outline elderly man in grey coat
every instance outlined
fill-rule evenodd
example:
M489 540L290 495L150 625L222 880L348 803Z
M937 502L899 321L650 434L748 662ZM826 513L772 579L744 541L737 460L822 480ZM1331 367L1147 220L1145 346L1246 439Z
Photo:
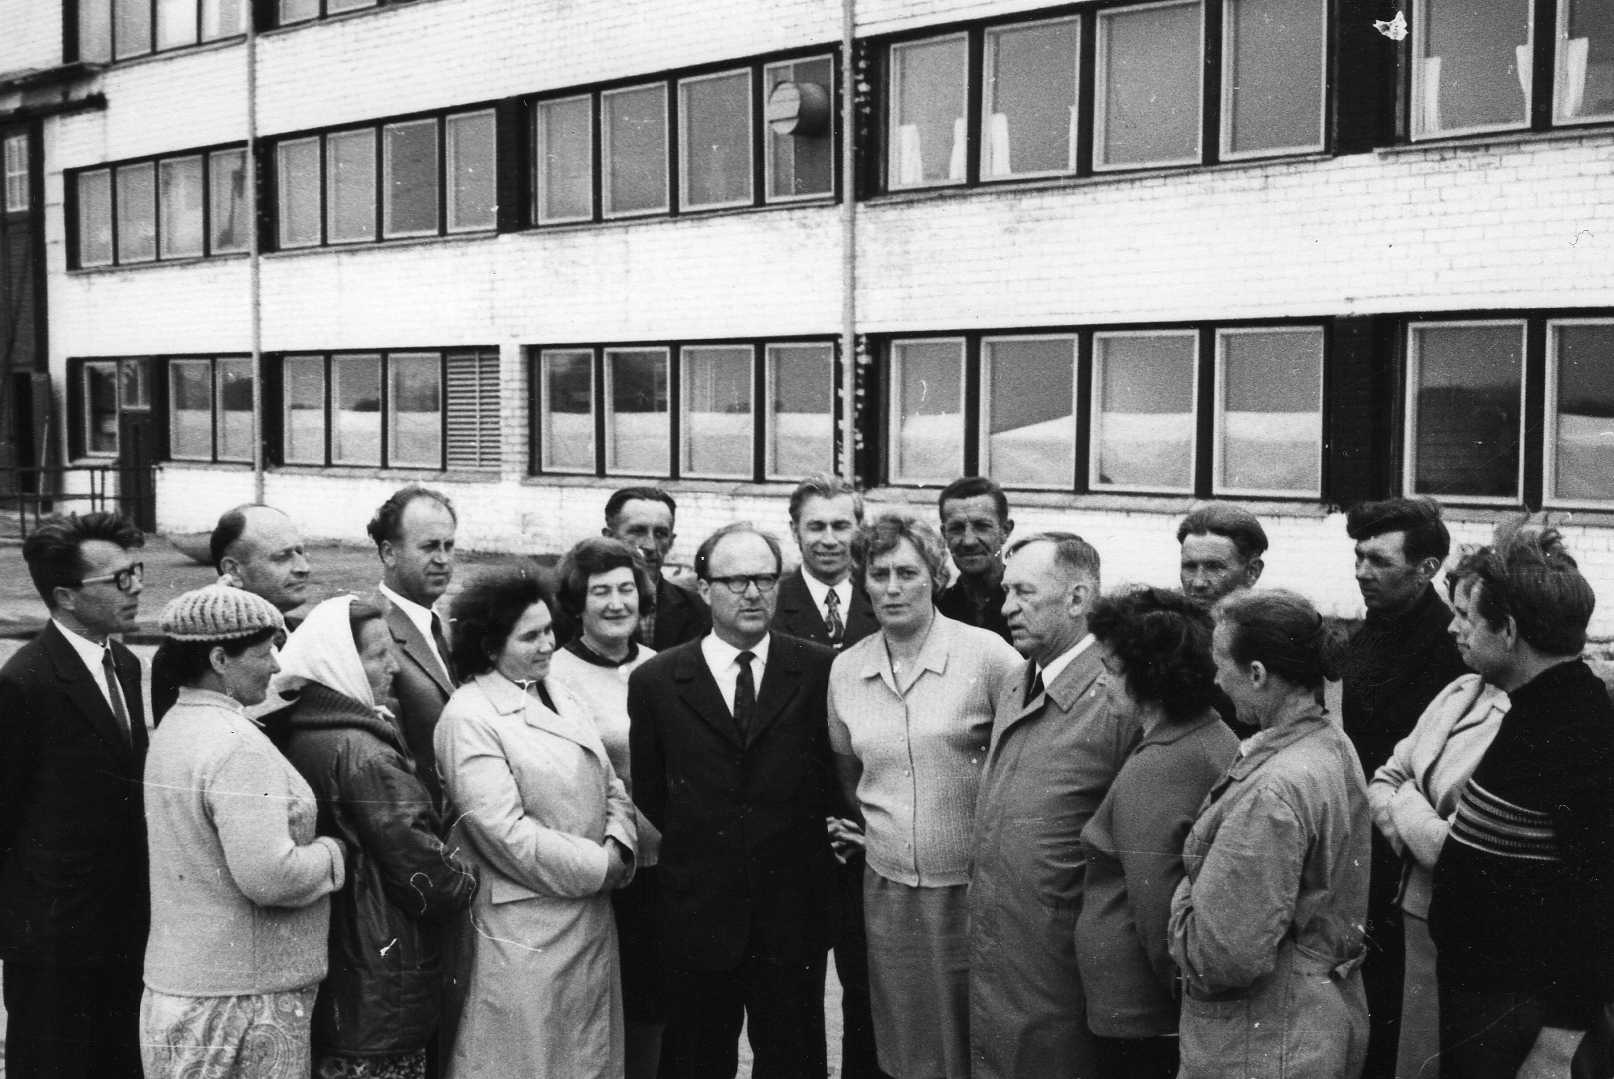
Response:
M1080 537L1066 533L1046 533L1025 538L1010 549L1004 576L1004 612L1015 648L1029 659L1024 674L1000 696L976 812L975 854L970 889L970 1049L974 1079L1046 1079L1094 1075L1094 1048L1087 1024L1073 937L1082 894L1081 830L1096 810L1139 735L1137 725L1106 707L1100 653L1087 629L1087 613L1100 588L1099 554Z

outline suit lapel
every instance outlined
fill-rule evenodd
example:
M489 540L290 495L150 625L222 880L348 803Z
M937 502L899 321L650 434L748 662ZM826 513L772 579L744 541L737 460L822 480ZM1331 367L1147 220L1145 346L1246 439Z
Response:
M390 602L386 604L386 619L395 641L402 652L436 683L445 696L452 696L453 689L427 641L405 613Z
M791 626L802 626L807 632L795 634L823 643L828 641L828 629L805 583L802 570L798 568L794 573L785 579L780 591L779 605L785 617L784 621Z
M754 744L763 732L776 720L787 704L794 699L801 676L797 649L781 635L771 637L768 660L758 695L756 714L747 736L747 746Z
M683 646L673 675L678 695L687 707L728 741L738 743L738 736L732 715L715 680L708 667L698 639Z
M149 740L149 734L146 727L141 688L142 669L138 658L121 643L115 641L112 646L115 668L130 718L132 736L137 759L143 759Z
M100 678L99 672L90 672L69 643L61 635L54 622L48 622L44 632L44 648L51 659L66 696L102 739L122 757L132 751L103 693L93 679ZM125 697L131 723L131 735L140 741L144 741L143 718L138 722L143 731L137 736L133 731L137 716L143 717L143 710L136 703L132 708L127 705L131 696L138 702L138 677L134 693L130 694L120 671L120 684L125 684ZM116 670L117 657L115 652L114 665Z

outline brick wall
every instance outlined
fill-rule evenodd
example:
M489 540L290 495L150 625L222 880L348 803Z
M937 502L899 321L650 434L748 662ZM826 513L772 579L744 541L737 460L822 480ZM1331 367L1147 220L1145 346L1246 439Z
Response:
M62 62L62 21L60 0L0 0L0 75L56 66Z

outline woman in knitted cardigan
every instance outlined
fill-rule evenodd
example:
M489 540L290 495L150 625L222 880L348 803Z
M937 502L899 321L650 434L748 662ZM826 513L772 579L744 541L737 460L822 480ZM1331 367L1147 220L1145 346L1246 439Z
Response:
M273 647L285 638L282 615L265 600L239 589L217 585L183 594L165 608L161 620L181 686L177 700L152 738L144 775L152 906L141 1010L142 1061L146 1078L191 1076L305 1079L310 1070L310 1020L318 984L325 975L329 896L344 884L344 850L337 840L316 835L316 805L312 790L243 710L262 701L278 665Z

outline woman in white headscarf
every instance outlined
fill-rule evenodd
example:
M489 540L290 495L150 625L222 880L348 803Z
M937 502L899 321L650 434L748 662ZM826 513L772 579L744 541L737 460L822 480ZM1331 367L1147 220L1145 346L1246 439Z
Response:
M320 603L288 642L281 656L280 687L300 690L289 720L288 756L318 797L320 832L341 838L350 852L348 884L333 900L328 973L315 1006L313 1041L316 1079L425 1079L427 1048L439 1025L443 978L439 921L468 907L476 891L477 873L443 845L441 822L419 777L392 709L391 685L398 668L391 635L378 610L348 595Z

